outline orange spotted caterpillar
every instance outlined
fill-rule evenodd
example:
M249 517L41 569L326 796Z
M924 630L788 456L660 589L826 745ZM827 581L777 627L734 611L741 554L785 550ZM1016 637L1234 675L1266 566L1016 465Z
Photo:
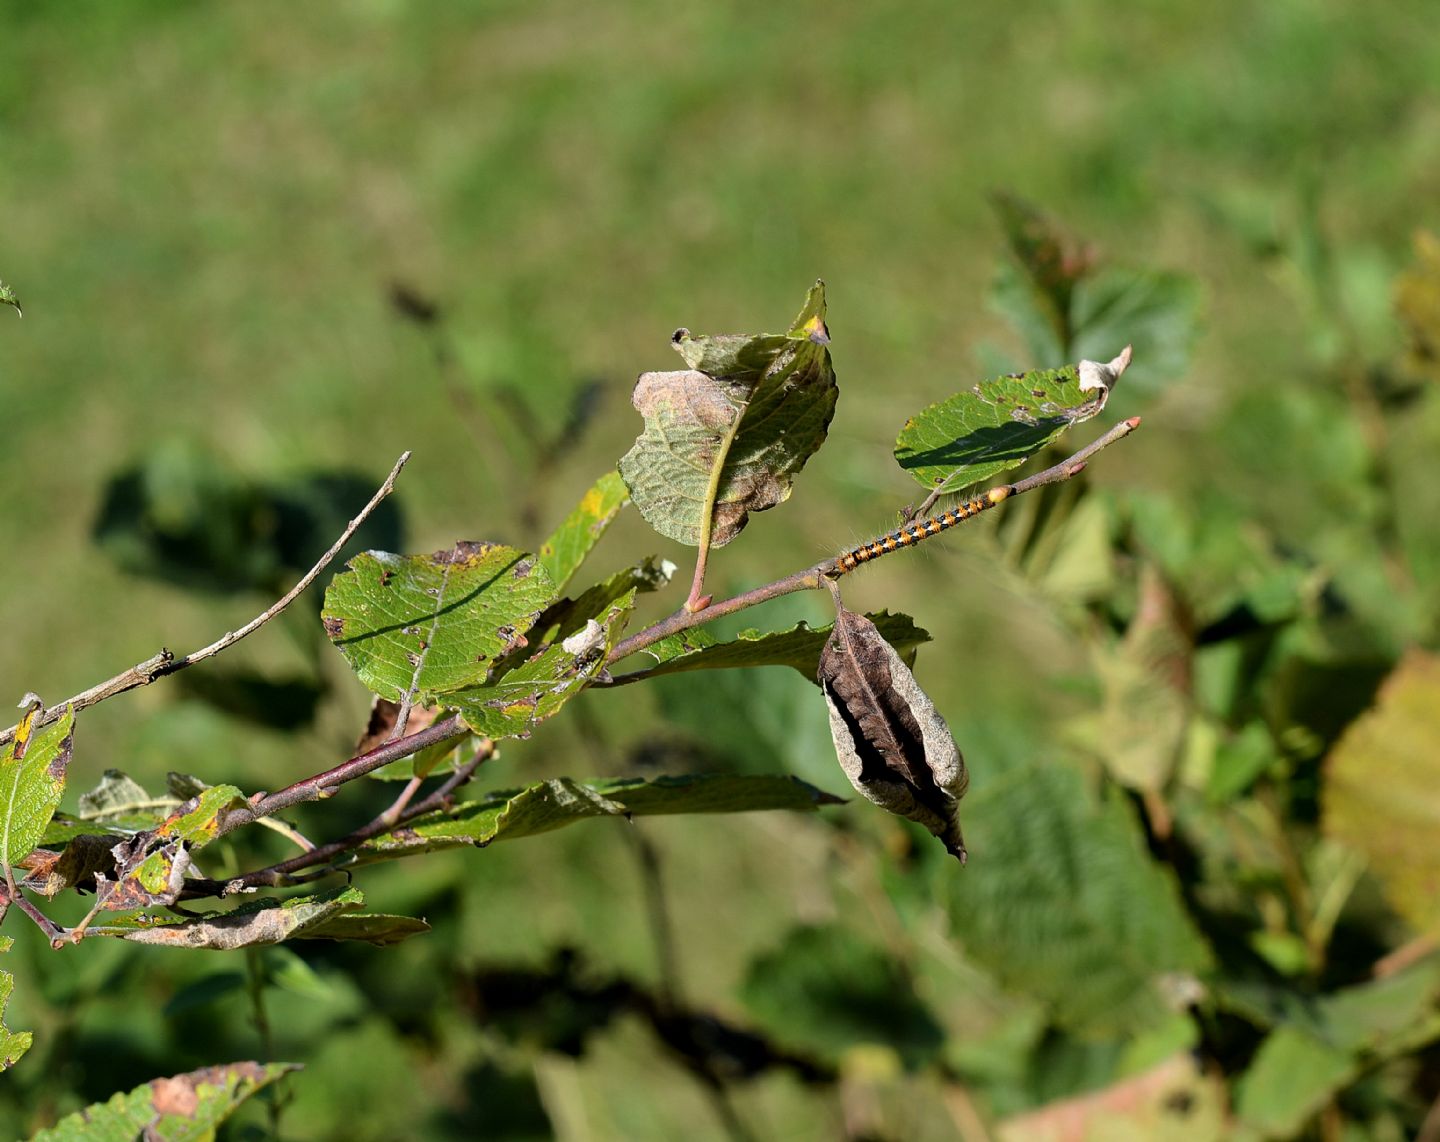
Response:
M904 547L908 547L939 533L996 505L1008 498L1013 489L1011 485L1001 485L980 496L957 505L927 520L910 523L888 534L848 550L836 558L834 575L844 574L873 559Z

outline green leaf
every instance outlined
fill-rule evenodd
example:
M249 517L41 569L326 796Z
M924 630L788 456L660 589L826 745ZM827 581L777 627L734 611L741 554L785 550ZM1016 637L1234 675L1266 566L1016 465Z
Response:
M1096 416L1106 404L1108 388L1082 393L1079 366L993 378L931 406L910 419L897 437L895 459L916 481L927 488L953 493L1017 466L1072 426Z
M1074 288L1094 268L1095 253L1065 232L1054 220L1020 197L1002 191L990 197L1016 263L1004 266L1004 277L992 290L992 303L1017 325L1037 362L1060 360L1070 355L1069 348L1072 338L1071 301Z
M1145 561L1138 572L1140 601L1122 640L1105 643L1097 641L1090 646L1094 672L1102 691L1102 708L1085 722L1093 729L1088 744L1113 779L1132 789L1157 793L1167 785L1179 761L1190 722L1189 679L1192 634L1185 605L1153 565Z
M1132 344L1136 362L1125 378L1127 391L1146 396L1188 371L1200 330L1204 296L1197 280L1186 274L1110 267L1080 281L1072 299L1073 342L1068 357L1103 360L1115 345Z
M972 859L965 875L948 879L953 930L966 952L1014 990L1046 1001L1058 1025L1090 1037L1129 1035L1155 1027L1170 1017L1170 989L1210 965L1209 951L1184 908L1171 873L1151 858L1133 812L1119 790L1097 800L1078 770L1054 763L1011 770L971 791L967 803L967 837Z
M742 1000L760 1026L782 1043L835 1063L848 1051L860 1045L875 1044L890 1047L909 1070L921 1067L935 1056L944 1041L943 1029L917 995L909 975L892 953L837 924L791 928L777 948L751 962L741 993Z
M1390 1058L1415 1050L1440 1036L1440 955L1432 954L1396 973L1339 990L1321 999L1316 1005L1324 1040L1340 1049L1379 1058Z
M1420 932L1440 935L1440 849L1434 841L1440 833L1440 657L1416 651L1406 656L1381 688L1374 708L1349 727L1326 759L1322 801L1323 826L1326 834L1364 855L1388 902Z
M554 596L549 574L534 558L512 548L482 543L462 542L427 556L404 556L371 551L354 558L326 590L323 618L326 632L369 688L398 703L413 689L422 702L484 681L493 660L511 651Z
M1358 1070L1355 1060L1347 1053L1295 1026L1283 1025L1265 1039L1247 1071L1237 1081L1236 1108L1241 1121L1268 1136L1287 1138L1296 1136L1308 1120L1324 1106L1336 1092L1351 1081Z
M327 893L296 897L283 901L268 899L249 902L227 912L218 911L178 920L165 913L136 912L92 924L87 934L117 937L133 942L179 948L221 950L274 944L296 938L355 939L375 943L395 943L429 928L423 921L401 916L359 913L365 898L357 888L344 888Z
M584 627L569 637L553 643L491 683L460 690L446 696L445 704L456 709L472 731L494 739L527 736L538 723L554 715L568 700L583 689L604 666L607 656L618 640L635 597L633 589L609 606L601 619L587 619Z
M538 559L549 575L556 591L562 590L629 499L629 493L618 471L612 471L601 477L555 531L539 548Z
M18 314L23 317L23 311L20 303L13 289L2 281L0 281L0 305L8 305L16 308Z
M1100 266L1096 253L1064 232L1052 219L1021 199L999 194L993 198L1015 261L1001 266L987 296L992 309L1011 322L1024 339L1031 361L1040 366L1067 359L1105 359L1116 345L1132 344L1138 364L1127 378L1127 389L1150 391L1187 371L1198 332L1202 297L1197 281L1190 276L1151 270Z
M735 537L746 524L750 512L770 509L789 497L793 479L825 439L838 394L828 349L823 282L816 283L795 323L786 334L695 336L681 329L672 342L690 367L688 371L644 373L637 381L632 401L645 420L645 430L620 463L620 472L641 515L661 534L695 547L711 523L710 544L720 547Z
M459 846L485 846L495 841L532 836L594 817L743 812L770 810L809 811L824 805L841 803L839 799L794 778L777 776L698 775L678 777L611 779L584 786L567 778L544 780L521 790L494 792L479 800L418 818L400 830L368 841L360 850L362 861L408 855Z
M741 631L734 640L721 643L697 630L673 636L646 649L659 660L657 665L636 675L650 677L696 670L777 665L793 667L810 681L815 682L820 653L834 625L814 628L802 621L788 630L775 632L752 630ZM883 611L868 616L883 637L903 655L931 640L930 633L915 625L911 616Z
M380 946L390 946L430 930L430 925L421 919L400 915L376 913L341 913L306 926L295 934L295 938L364 942Z
M296 1064L245 1061L201 1069L168 1078L157 1079L64 1118L52 1128L34 1135L31 1142L134 1142L138 1139L154 1139L166 1142L204 1142L215 1137L215 1131L246 1099L286 1074L302 1069Z
M33 1039L32 1032L12 1032L4 1023L5 1010L13 989L13 976L8 971L0 970L0 1072L9 1069L31 1048ZM13 943L13 939L9 937L0 937L0 953L7 952Z
M32 728L39 708L33 705L21 720L14 737L0 756L0 845L0 868L13 866L26 857L40 842L60 802L73 746L74 716L70 708L48 725L38 729Z

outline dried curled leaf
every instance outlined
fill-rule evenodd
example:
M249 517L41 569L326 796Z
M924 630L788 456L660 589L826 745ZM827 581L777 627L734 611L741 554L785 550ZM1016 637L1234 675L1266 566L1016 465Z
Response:
M857 791L880 807L924 825L963 863L967 860L958 817L958 803L969 783L964 761L944 721L901 658L869 619L842 607L820 657L818 679L829 707L831 731L841 766Z

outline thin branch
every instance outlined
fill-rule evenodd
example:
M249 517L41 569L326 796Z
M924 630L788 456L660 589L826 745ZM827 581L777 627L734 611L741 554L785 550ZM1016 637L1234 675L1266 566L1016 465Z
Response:
M234 809L220 818L218 835L223 835L294 805L329 798L344 784L370 773L396 760L410 756L427 747L464 736L469 732L457 714L405 737L386 742L331 769L304 779L274 793L255 796L247 807Z
M612 665L670 636L757 604L794 592L821 588L827 579L834 579L852 569L841 565L842 555L826 559L795 573L727 600L712 603L700 611L690 611L684 608L619 643L608 656L607 665ZM1134 431L1142 423L1138 416L1119 423L1093 442L1055 465L1015 483L992 488L983 499L994 504L1038 488L1072 479L1083 471L1090 457ZM873 547L873 542L860 547Z
M448 806L455 791L470 780L483 762L496 754L494 742L485 738L477 746L470 759L458 768L433 792L419 801L409 805L392 806L366 824L339 839L275 864L223 881L196 878L186 881L183 897L187 899L210 896L222 896L260 886L277 887L295 883L294 874L333 861L365 841L389 831L403 823Z
M244 626L223 636L206 647L179 658L164 648L156 655L50 709L37 724L36 729L57 717L67 708L79 711L124 692L153 682L156 678L173 673L220 653L274 619L308 588L333 560L382 501L390 495L401 471L412 455L407 450L400 457L379 489L331 547L285 596ZM13 726L0 733L0 746L12 740L17 727Z

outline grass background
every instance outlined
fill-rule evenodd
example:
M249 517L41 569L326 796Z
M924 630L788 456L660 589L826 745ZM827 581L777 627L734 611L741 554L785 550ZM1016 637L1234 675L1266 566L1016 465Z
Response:
M1 312L0 680L54 701L156 651L200 646L263 608L265 598L198 596L124 573L89 537L107 478L139 458L186 447L258 480L345 469L378 480L403 448L416 453L400 484L410 550L429 550L461 537L533 543L639 431L627 398L635 373L672 366L669 331L782 328L817 275L827 279L841 403L829 439L782 508L762 516L711 564L717 587L746 588L883 529L914 490L888 456L895 432L911 412L975 380L1018 345L983 302L1003 249L985 192L1007 186L1052 211L1118 261L1189 271L1205 286L1206 331L1189 374L1147 409L1146 429L1095 466L1096 479L1192 494L1217 483L1279 532L1310 533L1347 502L1345 455L1273 409L1337 349L1294 265L1253 256L1316 201L1356 345L1392 342L1389 289L1414 229L1440 216L1440 52L1430 3L1005 4L511 3L74 3L59 7L0 1L0 271L27 305L23 324ZM491 1129L512 1069L473 1023L445 1011L448 982L480 963L539 962L568 942L601 967L654 977L635 854L618 830L594 825L544 840L375 871L362 881L373 902L440 916L439 932L396 951L309 956L318 996L287 999L280 1042L311 1066L286 1117L286 1137L398 1137L419 1116L435 1136ZM37 1054L0 1095L6 1123L23 1130L132 1082L256 1050L239 993L178 1015L164 1007L186 983L236 966L89 943L53 957L24 942L10 1024L37 1030ZM919 672L977 769L1050 748L1048 727L1086 706L1085 661L1063 626L956 538L856 578L849 604L907 610L936 635ZM861 859L835 864L824 825L786 818L645 823L661 853L689 997L731 1014L745 965L794 919L877 915L878 873ZM172 767L264 789L344 757L365 704L333 655L334 693L313 730L291 736L248 728L156 686L97 708L83 720L71 782L83 790L109 766L153 779ZM537 1065L545 1111L567 1137L706 1137L723 1129L701 1091L625 1022L579 1063L548 1055ZM725 677L699 696L729 722L715 736L757 770L789 769L840 792L816 696L798 678L754 684ZM507 751L493 778L623 770L627 748L698 700L676 683L658 701L635 688L585 697L584 712ZM517 386L550 431L582 381L599 381L600 412L540 485L532 485L493 401L497 386ZM739 1107L775 1137L831 1137L845 1109L774 1075L746 1089ZM685 553L627 518L595 554L596 573L653 550L685 565ZM895 1137L945 1136L934 1090L895 1095ZM439 303L451 361L387 300L397 282ZM278 628L237 651L236 659L283 672L305 656ZM759 626L825 616L818 599L745 616ZM539 531L517 508L536 500Z

